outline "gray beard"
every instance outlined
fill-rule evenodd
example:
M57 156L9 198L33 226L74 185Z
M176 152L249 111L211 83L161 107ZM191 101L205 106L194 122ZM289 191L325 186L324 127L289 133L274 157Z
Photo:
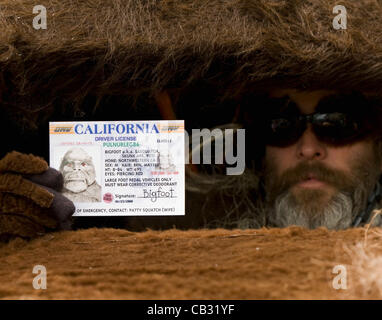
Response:
M325 227L329 229L345 229L351 227L355 218L366 205L368 193L364 185L360 184L356 189L352 195L343 192L339 192L333 196L331 200L323 206L318 205L317 202L312 201L304 205L298 203L292 193L288 191L277 197L272 207L268 209L268 220L270 226L283 228L294 225L312 229L319 227Z

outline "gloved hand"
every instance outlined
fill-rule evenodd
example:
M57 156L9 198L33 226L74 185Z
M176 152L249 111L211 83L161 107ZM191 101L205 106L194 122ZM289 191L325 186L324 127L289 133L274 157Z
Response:
M26 239L30 239L54 230L69 230L71 227L71 217L75 210L74 203L59 193L63 184L63 178L60 172L48 166L47 162L42 158L13 151L0 160L0 241L6 241L15 237L21 237Z

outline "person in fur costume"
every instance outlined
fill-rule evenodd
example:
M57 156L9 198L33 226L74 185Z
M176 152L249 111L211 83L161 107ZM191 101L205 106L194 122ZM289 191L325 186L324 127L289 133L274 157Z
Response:
M343 1L347 16L346 29L335 29L333 25L335 1L327 0L303 1L198 0L188 1L173 0L153 1L130 0L90 1L44 0L39 2L47 11L47 29L35 29L33 25L35 1L30 0L3 0L0 7L0 128L2 140L0 174L0 235L5 238L16 236L31 238L54 230L69 229L74 205L58 192L62 186L62 176L47 165L48 145L48 121L60 121L185 119L186 129L232 125L246 129L246 151L247 169L243 175L228 177L203 173L203 167L187 171L186 217L127 218L123 220L103 219L101 225L125 227L138 231L147 227L165 228L169 227L190 228L206 226L241 227L284 226L295 224L311 228L322 226L338 229L370 223L372 210L379 207L380 145L380 106L382 75L382 5L378 0ZM76 226L89 225L79 219Z

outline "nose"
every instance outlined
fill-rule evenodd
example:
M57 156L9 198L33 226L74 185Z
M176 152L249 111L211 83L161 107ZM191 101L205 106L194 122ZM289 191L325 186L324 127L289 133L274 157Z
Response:
M298 159L303 160L323 160L327 155L326 145L319 141L313 131L310 124L309 124L307 128L301 137L297 142L297 146L296 155Z
M81 168L80 163L74 162L73 170L79 170Z

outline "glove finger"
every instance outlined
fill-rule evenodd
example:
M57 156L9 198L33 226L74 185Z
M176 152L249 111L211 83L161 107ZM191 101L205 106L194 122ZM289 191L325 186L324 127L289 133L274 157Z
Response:
M58 222L54 216L53 218L50 214L49 209L45 208L42 208L24 197L8 193L0 193L0 212L11 214L16 214L21 213L35 222L49 228L53 229L57 227Z
M9 173L0 174L0 192L7 192L12 193L23 196L31 200L40 206L48 208L51 206L54 196L52 193L47 191L46 187L42 187L30 181L25 179L21 176L16 174Z
M4 157L0 160L0 172L12 172L24 174L38 174L42 173L48 169L49 167L46 161L42 158L35 156L31 154L28 155L15 151L9 153Z
M68 219L73 215L75 211L75 207L73 202L66 197L64 196L60 193L48 187L43 186L39 186L42 188L46 190L54 196L53 199L52 203L49 209L50 214L54 217L59 221L64 221Z
M48 187L57 191L61 190L63 186L63 177L61 173L57 170L53 168L48 168L48 170L47 170L41 174L32 175L26 176L24 178L40 185Z

